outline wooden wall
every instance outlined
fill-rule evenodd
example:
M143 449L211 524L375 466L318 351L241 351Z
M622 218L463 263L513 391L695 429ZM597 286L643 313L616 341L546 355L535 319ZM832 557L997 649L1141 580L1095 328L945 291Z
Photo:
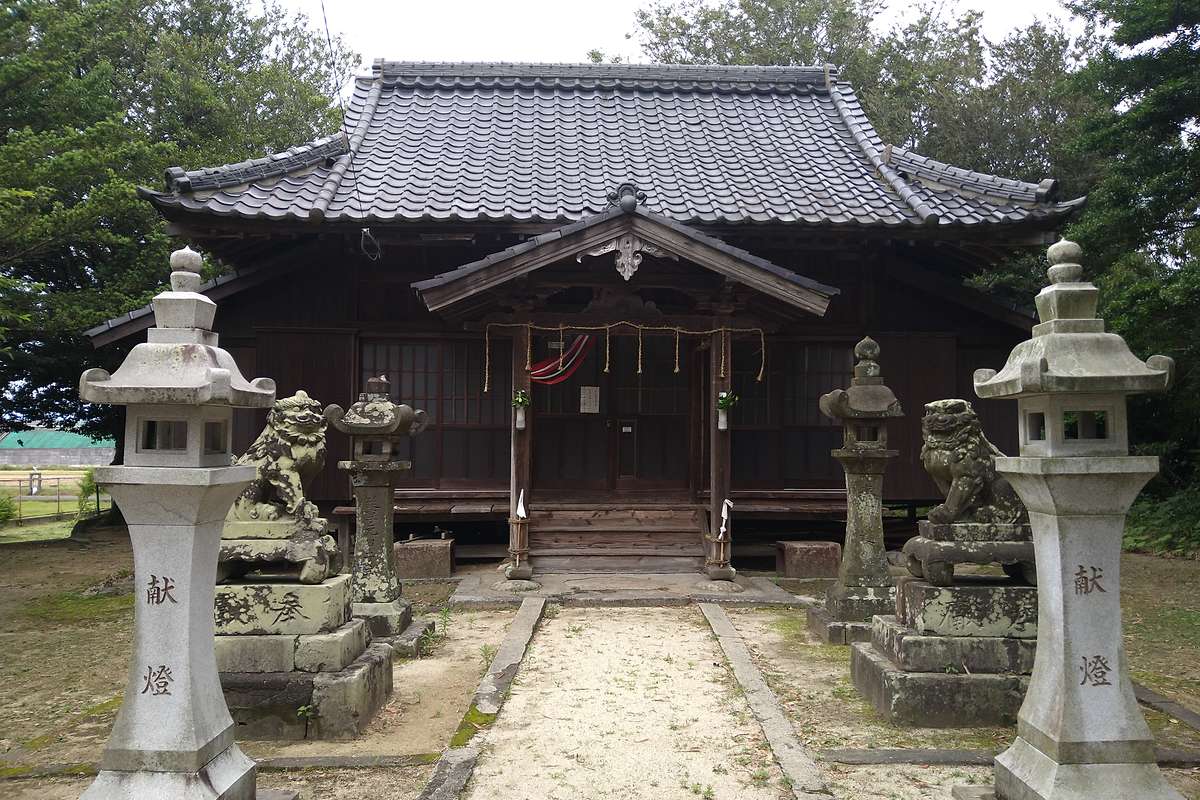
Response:
M409 287L410 282L450 269L504 247L504 242L430 244L426 246L385 246L385 258L373 263L336 242L316 242L288 273L222 300L215 324L224 344L234 354L247 377L272 377L281 397L303 388L323 404L337 403L345 407L354 400L362 382L362 342L371 340L422 341L477 339L481 336L429 314ZM882 246L814 251L765 244L751 249L785 267L842 289L824 318L804 318L778 332L781 342L770 347L788 347L787 341L834 342L848 348L866 333L881 342L883 374L902 402L907 416L894 425L891 442L902 453L886 477L885 492L890 500L932 500L938 495L920 466L920 420L926 401L956 396L973 400L990 439L1007 453L1016 452L1015 404L975 399L970 376L979 367L1000 368L1011 348L1029 333L898 279L912 260ZM309 494L324 503L345 502L350 496L347 480L336 470L336 461L348 455L347 441L330 430L328 466ZM239 412L235 422L235 449L244 449L261 428L262 413ZM787 438L759 429L758 439L778 445ZM840 476L815 483L839 488ZM505 489L506 481L488 481L487 487ZM757 447L734 456L744 461ZM508 370L507 351L500 368Z

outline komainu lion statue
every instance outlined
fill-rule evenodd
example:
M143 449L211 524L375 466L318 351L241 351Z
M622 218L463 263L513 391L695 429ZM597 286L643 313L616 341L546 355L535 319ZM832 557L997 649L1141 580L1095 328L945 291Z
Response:
M1015 491L1006 479L996 473L993 457L1004 455L985 437L979 420L971 404L963 399L945 399L926 404L922 425L924 443L921 452L922 465L945 496L944 502L930 510L927 517L931 523L946 524L957 522L1002 523L1022 523L1026 521L1026 512Z
M231 520L254 522L296 520L300 527L319 527L324 533L325 524L316 506L304 498L303 483L321 471L325 461L325 431L327 422L322 414L321 405L301 390L291 397L278 399L269 413L265 428L246 452L235 462L240 465L254 465L257 469L256 477L236 500L229 516Z

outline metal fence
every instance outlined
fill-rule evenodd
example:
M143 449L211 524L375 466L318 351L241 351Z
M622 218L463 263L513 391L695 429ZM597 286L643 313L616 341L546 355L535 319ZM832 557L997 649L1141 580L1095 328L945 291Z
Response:
M111 498L97 487L92 497L80 498L80 487L81 475L63 476L45 476L37 471L21 477L10 477L0 473L0 502L11 505L11 512L0 513L0 526L11 524L18 525L58 520L97 513L112 507Z

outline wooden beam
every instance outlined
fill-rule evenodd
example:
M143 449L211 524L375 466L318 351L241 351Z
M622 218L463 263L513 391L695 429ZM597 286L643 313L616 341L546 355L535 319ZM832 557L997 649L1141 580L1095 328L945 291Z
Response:
M531 499L530 487L532 471L532 440L535 416L532 405L526 411L525 430L517 430L515 409L510 423L511 439L510 498L509 500L510 518L516 518L517 503L522 490L524 490L526 510L528 510ZM512 374L512 388L514 396L519 390L531 394L530 372L526 368L526 355L528 344L528 330L522 327L513 329L511 366Z

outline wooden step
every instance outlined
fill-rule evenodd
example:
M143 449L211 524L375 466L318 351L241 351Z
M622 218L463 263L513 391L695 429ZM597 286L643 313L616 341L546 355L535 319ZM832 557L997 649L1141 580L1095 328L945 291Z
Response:
M530 515L529 538L529 558L535 572L605 573L687 573L700 571L704 565L703 526L702 512L691 505L659 508L568 508L536 509Z

